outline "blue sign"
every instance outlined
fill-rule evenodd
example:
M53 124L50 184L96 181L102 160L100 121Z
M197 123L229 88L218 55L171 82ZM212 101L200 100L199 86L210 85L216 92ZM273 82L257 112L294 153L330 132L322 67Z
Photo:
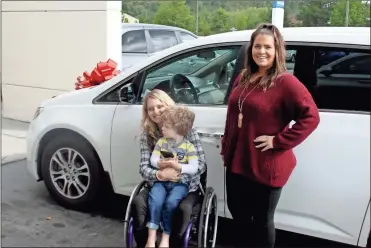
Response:
M284 8L284 1L273 1L272 4L272 8Z

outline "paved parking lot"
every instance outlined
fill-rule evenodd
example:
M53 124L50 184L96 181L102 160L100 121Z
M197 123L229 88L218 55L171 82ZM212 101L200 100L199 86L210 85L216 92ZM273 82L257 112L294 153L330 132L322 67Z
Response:
M41 246L58 247L64 246L69 247L89 247L93 246L100 247L123 247L122 230L123 232L122 224L120 216L114 216L106 217L100 214L84 213L68 210L56 204L49 196L43 182L38 183L29 175L24 160L13 164L2 166L2 247L16 246L31 247ZM112 199L115 205L107 204L110 209L104 209L106 213L114 212L119 214L118 208L122 208L124 214L126 203L119 199Z
M2 166L2 233L1 238L2 247L38 247L42 246L47 247L124 247L122 235L123 235L123 225L122 220L126 211L127 198L112 194L103 201L101 206L97 206L95 210L89 213L84 213L68 210L56 204L50 197L42 181L38 184L29 174L26 168L25 161L20 161ZM326 246L341 247L327 242L315 240L281 232L277 233L277 247L322 247ZM230 227L230 223L222 219L219 226L218 243L218 247L227 247L230 242L228 241Z

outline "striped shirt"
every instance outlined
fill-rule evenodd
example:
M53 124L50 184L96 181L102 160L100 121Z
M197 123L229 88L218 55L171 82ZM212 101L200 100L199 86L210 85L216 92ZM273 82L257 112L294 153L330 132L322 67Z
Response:
M197 173L193 175L185 173L182 173L180 177L181 182L183 182L189 185L190 192L195 191L199 188L201 174L205 172L206 168L206 160L204 151L202 148L201 142L196 130L192 129L186 137L184 138L194 145L195 149L197 153L198 161L198 169ZM139 171L144 180L148 181L151 186L157 180L156 173L159 169L151 166L150 161L151 154L153 148L150 148L149 140L151 139L147 132L143 132L140 139L140 143L141 159L140 164ZM158 138L160 138L160 132L157 133Z
M180 142L176 143L174 140L163 137L158 140L152 153L150 161L153 167L158 168L158 163L162 158L161 151L171 152L174 158L176 155L179 163L182 164L181 169L181 173L193 174L197 173L198 167L198 160L197 153L195 149L194 145L187 140L183 140Z

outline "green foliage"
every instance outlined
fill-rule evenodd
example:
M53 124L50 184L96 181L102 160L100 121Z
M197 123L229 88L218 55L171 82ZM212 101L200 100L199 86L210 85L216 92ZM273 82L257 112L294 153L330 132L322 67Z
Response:
M293 27L300 26L302 25L302 21L299 20L297 16L298 16L300 9L301 4L300 1L294 0L287 0L289 1L285 1L284 20L284 26L287 27Z
M158 7L157 11L153 18L153 23L173 26L180 27L186 29L190 31L194 31L195 27L195 21L193 15L191 15L190 8L186 5L185 1L178 0L178 1L165 2L161 2Z
M271 22L271 9L267 7L253 7L241 10L232 13L232 24L237 30L241 30L252 29L256 28L259 24L264 22L267 23Z
M196 33L197 27L196 14L198 8L198 35L203 36L223 32L227 32L233 29L241 30L254 28L259 24L263 22L271 22L271 11L272 1L221 0L203 1L189 0L157 1L149 0L125 0L123 3L123 12L127 13L139 19L141 23L154 23L181 27ZM284 27L303 26L345 26L345 12L346 0L285 0ZM349 17L348 26L370 26L370 5L360 0L350 0Z
M204 11L199 13L199 20L198 31L198 35L203 36L209 35L212 33L211 26L211 18L212 16L210 12L209 12Z
M147 0L142 0L140 1L136 0L132 0L128 1L124 0L122 2L122 12L124 12L139 19L140 24L141 23L148 23L152 22L154 14L156 13L158 6L158 2L151 1Z
M299 12L298 17L302 22L303 26L312 27L324 26L328 26L330 19L330 15L332 10L333 4L333 3L337 1L325 0L316 0L312 1L304 1L301 3L302 5Z
M349 5L349 11L348 26L369 26L370 22L366 17L370 17L370 6L367 4L361 2L363 1L352 1ZM345 24L346 8L346 0L339 0L334 6L334 8L331 14L330 20L331 26L344 26Z
M216 33L220 33L229 31L229 27L228 23L229 19L229 13L224 9L220 7L214 12L211 18L211 30Z

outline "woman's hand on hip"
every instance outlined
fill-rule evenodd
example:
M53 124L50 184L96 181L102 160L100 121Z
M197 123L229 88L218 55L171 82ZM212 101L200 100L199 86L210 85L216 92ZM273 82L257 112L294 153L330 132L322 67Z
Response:
M269 149L273 149L273 140L274 136L263 135L258 137L253 141L256 143L261 143L258 145L254 147L258 148L264 148L261 151L263 152L269 150Z

